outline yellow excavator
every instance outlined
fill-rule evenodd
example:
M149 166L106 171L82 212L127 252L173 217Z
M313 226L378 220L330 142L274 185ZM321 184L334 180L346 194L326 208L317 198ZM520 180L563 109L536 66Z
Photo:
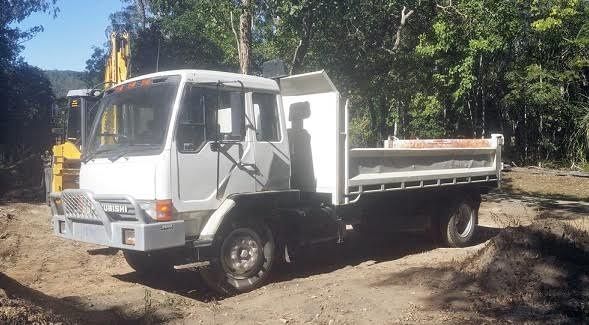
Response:
M86 143L86 137L90 131L88 127L92 125L96 112L92 108L99 98L95 93L101 93L95 89L78 89L69 91L67 95L68 104L66 113L67 119L65 130L61 130L61 135L52 149L51 167L45 169L45 183L51 185L46 187L47 193L54 192L59 192L65 189L79 188L79 173L81 161L81 153ZM103 86L106 89L127 79L129 75L128 69L131 55L130 50L130 36L128 32L120 32L112 31L109 36L109 53L106 64ZM116 116L105 116L101 122L103 128L110 128L112 124L116 122Z

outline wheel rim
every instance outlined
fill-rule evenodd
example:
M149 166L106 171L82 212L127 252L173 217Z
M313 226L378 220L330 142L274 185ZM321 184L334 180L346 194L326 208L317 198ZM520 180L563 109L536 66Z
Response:
M455 228L459 236L459 237L463 238L468 237L471 233L474 226L474 211L465 205L461 205L458 210L455 216L454 221Z
M235 278L246 278L256 273L263 260L263 251L258 235L247 229L233 231L225 241L222 248L222 260L225 271Z

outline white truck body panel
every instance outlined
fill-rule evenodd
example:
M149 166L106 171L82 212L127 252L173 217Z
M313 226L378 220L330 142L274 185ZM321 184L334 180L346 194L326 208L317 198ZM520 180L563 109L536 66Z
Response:
M307 133L310 140L310 151L301 152L295 148L293 155L302 154L305 158L312 160L312 164L308 164L304 166L297 166L293 164L292 169L300 169L299 174L306 173L308 174L302 182L302 191L332 194L332 203L337 204L341 202L339 185L340 171L338 155L339 142L340 94L324 71L319 71L282 78L280 82L285 116L289 116L292 103L309 102L310 116L304 119L302 132ZM292 143L298 141L293 136L293 122L287 120L287 127L290 131L291 152L293 147ZM304 143L298 147L305 147ZM308 141L304 139L300 142Z
M170 171L169 158L169 151L165 150L160 155L148 156L132 156L120 158L115 161L111 161L106 158L99 158L86 162L80 172L80 188L87 189L91 189L95 194L102 195L123 194L130 195L139 200L147 200L166 199L170 197L169 175Z

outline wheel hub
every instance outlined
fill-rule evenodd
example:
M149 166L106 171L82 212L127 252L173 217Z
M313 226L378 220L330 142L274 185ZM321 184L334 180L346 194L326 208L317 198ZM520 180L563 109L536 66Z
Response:
M237 275L243 275L248 273L255 269L260 259L260 255L261 251L259 245L256 240L247 234L236 236L231 239L228 244L228 254L225 254L225 261L227 266L231 272Z
M463 238L468 236L471 232L474 225L473 219L473 212L463 206L458 209L457 214L455 219L455 223L456 231L458 232L459 236Z

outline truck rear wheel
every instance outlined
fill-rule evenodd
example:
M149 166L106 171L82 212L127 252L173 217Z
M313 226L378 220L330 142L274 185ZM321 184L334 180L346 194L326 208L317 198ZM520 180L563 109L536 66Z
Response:
M473 200L469 198L460 201L450 206L445 216L441 219L441 230L444 241L449 247L465 247L470 245L473 243L478 222L478 212L479 204Z
M162 253L158 253L154 252L149 253L125 250L123 254L128 264L140 275L153 275L160 274L163 272L173 272L173 264L170 260L170 258Z
M252 225L231 227L222 238L221 242L215 249L215 256L211 261L209 266L200 270L202 277L209 287L222 294L232 294L250 291L263 285L269 276L275 260L275 242L270 228L264 225L256 224Z

